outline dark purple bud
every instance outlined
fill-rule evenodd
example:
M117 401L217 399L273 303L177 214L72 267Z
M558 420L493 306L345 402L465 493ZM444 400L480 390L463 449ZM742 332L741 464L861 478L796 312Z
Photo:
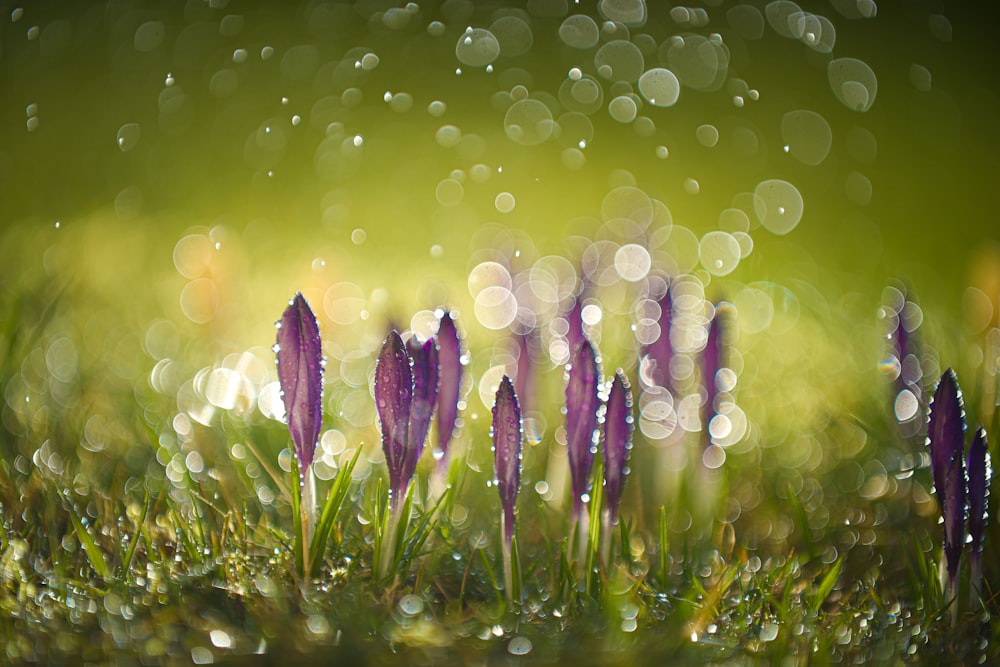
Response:
M381 427L383 448L390 478L391 503L394 507L401 500L410 479L405 475L409 421L413 395L413 379L409 357L398 333L394 330L387 335L377 359L375 377L375 391L376 405Z
M511 379L505 375L500 383L493 408L493 445L495 460L495 477L503 509L505 530L504 539L509 549L514 532L514 513L516 500L520 486L522 433L520 409Z
M629 471L627 465L632 444L633 418L633 405L630 385L623 371L619 369L616 373L608 396L605 417L604 472L605 482L604 491L608 506L612 525L617 523L618 510L626 477Z
M424 447L438 393L439 370L438 351L434 338L430 338L422 345L413 337L408 340L407 350L412 362L413 390L408 430L407 447L403 477L407 480L412 477Z
M584 339L572 356L566 393L567 419L567 440L573 499L574 514L578 514L582 509L583 497L589 490L589 480L596 451L597 433L597 415L600 404L598 393L599 371L595 352L590 342Z
M583 298L582 294L574 300L570 309L565 315L568 324L567 341L571 359L572 359L579 345L585 341L582 318Z
M645 347L644 354L651 365L650 378L655 385L672 390L672 380L670 374L670 364L674 353L670 339L672 312L672 299L669 288L664 295L658 302L660 313L658 318L659 334L656 340Z
M972 554L978 555L982 551L985 527L988 516L989 489L992 472L985 430L981 425L976 431L969 449L966 466L968 486L969 530Z
M518 357L516 362L515 383L515 391L520 398L520 402L526 411L531 411L533 403L535 376L535 370L531 350L534 340L537 336L533 329L526 333L516 335L516 341Z
M440 372L438 396L438 450L442 455L446 453L448 445L453 435L457 420L462 376L461 351L461 344L455 324L450 314L446 311L440 319L437 337Z
M278 324L276 350L279 382L288 425L296 455L303 469L311 465L322 424L322 384L323 366L321 342L316 318L301 293L297 293L284 312Z
M706 446L711 443L708 435L710 423L717 413L715 404L718 393L716 377L723 364L723 329L725 325L720 307L722 304L716 306L715 314L709 325L707 340L702 356L702 380L706 393L706 399L702 426L706 435L704 442Z
M887 334L890 345L890 358L887 370L896 372L895 381L897 394L907 389L919 403L924 400L922 387L923 373L920 365L917 332L917 324L920 320L914 318L914 313L920 313L919 307L908 295L905 287L898 288L891 286L885 290L891 302L883 307L890 324L890 329Z
M930 408L927 440L930 451L932 475L944 522L944 548L949 579L954 582L957 575L964 538L965 500L965 483L963 459L965 423L961 391L954 371L949 368L943 374L935 391Z

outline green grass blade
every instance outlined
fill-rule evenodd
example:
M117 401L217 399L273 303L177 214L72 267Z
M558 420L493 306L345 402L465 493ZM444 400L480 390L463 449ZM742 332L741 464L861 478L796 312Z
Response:
M139 539L142 533L142 526L144 525L150 506L150 496L147 488L142 511L136 525L135 533L130 541L129 545L121 564L121 575L122 579L127 581L128 576L135 553Z
M518 603L522 602L522 589L521 568L517 536L516 534L512 538L511 549L512 581L511 599Z
M793 514L801 532L809 553L810 560L816 559L818 551L809 522L807 513L801 502L790 484L786 484L786 495L792 510Z
M317 525L310 549L311 576L318 576L329 540L349 491L353 471L363 449L359 446L348 464L341 469L329 491Z
M665 589L669 578L669 539L667 511L665 506L661 506L659 512L658 530L659 544L659 567L660 583L661 587Z
M71 507L69 513L77 536L92 567L99 576L106 581L110 580L110 576L111 572L103 552L94 539L75 510Z
M832 591L838 580L845 561L845 556L841 556L824 576L816 590L815 595L810 610L813 615L817 614L820 608Z
M432 531L432 522L438 515L441 506L450 494L450 489L446 489L438 499L434 506L425 511L420 520L405 539L405 548L402 552L401 557L401 561L407 561L411 560L418 554Z
M584 580L585 590L588 596L595 596L595 587L599 584L598 568L601 533L601 510L603 502L603 485L598 481L604 478L599 456L595 469L595 480L599 480L593 485L591 504L590 518L588 534L587 550L584 567Z
M502 605L504 601L504 592L496 577L493 569L486 554L485 550L479 550L479 553L491 585L497 597L497 602Z

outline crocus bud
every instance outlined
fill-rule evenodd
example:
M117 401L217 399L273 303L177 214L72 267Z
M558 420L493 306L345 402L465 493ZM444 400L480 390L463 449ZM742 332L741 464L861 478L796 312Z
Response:
M717 413L715 404L718 393L716 377L723 364L723 330L725 326L720 308L717 304L715 314L709 325L707 340L702 356L702 380L706 393L706 400L704 408L703 429L708 435L710 423ZM706 437L704 443L707 447L710 443L710 438Z
M278 329L275 349L277 358L278 374L287 421L295 452L303 470L312 464L322 422L322 386L323 364L320 336L315 316L301 293L297 293L291 301L277 324Z
M943 374L938 384L930 407L927 442L930 451L932 475L944 522L944 551L947 563L947 572L950 583L956 581L961 553L964 542L965 496L965 478L963 468L963 457L965 424L961 393L955 373L949 368Z
M514 534L515 506L520 485L522 432L520 407L511 380L505 375L500 383L492 411L493 419L493 446L495 461L495 476L504 515L504 540L508 549Z
M410 414L413 397L413 378L409 357L398 333L394 330L387 335L377 359L375 375L375 389L376 405L382 432L382 443L390 480L391 503L393 508L401 501L410 478L406 475L408 434Z
M570 309L564 316L568 323L567 340L571 360L579 345L585 341L585 336L583 330L582 312L583 306L583 296L582 294L575 298Z
M439 386L437 399L438 411L437 447L442 457L445 453L452 438L457 420L462 376L461 351L461 342L454 322L449 312L445 312L440 319L437 335L438 347L438 358L440 369Z
M985 430L981 425L976 431L969 449L966 464L968 489L967 489L969 513L968 530L970 537L970 548L974 558L978 560L983 548L984 533L988 515L989 488L991 480L992 471Z
M623 371L619 369L616 373L608 396L605 415L604 462L604 492L612 524L617 524L618 510L628 470L627 466L633 429L633 405L630 385Z
M589 491L589 480L596 451L597 425L597 414L600 403L598 392L599 371L595 352L590 342L584 339L572 356L566 393L567 419L566 423L568 452L573 498L573 506L574 516L582 511L583 496Z
M434 338L429 338L422 346L415 337L408 340L407 351L411 361L411 368L413 380L413 391L407 435L407 444L403 477L408 481L412 476L424 447L438 393L439 372L438 351Z
M515 382L515 390L525 411L530 412L535 406L534 401L535 389L535 367L532 357L532 347L537 341L537 333L532 329L527 332L516 335L517 354Z
M673 350L670 338L670 334L672 315L672 299L668 288L664 295L658 302L660 314L657 320L659 328L659 336L652 342L645 346L644 355L651 365L650 378L654 384L669 390L673 388L670 372L670 365L673 354Z

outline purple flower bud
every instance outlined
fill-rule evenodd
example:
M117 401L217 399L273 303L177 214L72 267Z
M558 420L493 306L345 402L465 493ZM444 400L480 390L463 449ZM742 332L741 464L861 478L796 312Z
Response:
M943 374L938 384L930 407L927 442L930 450L932 475L944 521L944 549L949 580L955 582L958 572L959 562L964 541L965 499L965 480L963 468L963 458L965 423L961 391L954 371L949 368Z
M504 513L505 541L509 549L514 532L514 510L520 484L522 433L520 409L511 379L505 375L500 383L493 408L493 445L495 460L495 477Z
M533 404L535 377L535 371L531 349L537 338L537 333L532 329L525 333L515 335L518 355L515 369L515 390L525 411L531 411Z
M284 312L278 324L276 350L279 382L288 425L296 455L303 469L311 465L322 424L322 384L323 366L321 342L316 318L301 293L297 293Z
M439 368L437 346L433 337L421 345L414 336L408 340L407 351L412 363L413 393L410 412L404 472L404 479L408 480L413 474L425 444L438 392Z
M904 390L909 392L912 396L907 403L915 399L917 403L922 403L924 399L922 386L923 374L920 364L920 353L917 326L913 313L920 313L919 308L908 294L905 286L891 286L885 291L891 301L882 307L890 326L887 336L889 343L889 358L883 368L893 374L897 396Z
M612 525L617 523L618 509L628 470L627 465L632 444L633 418L633 405L630 385L623 371L619 369L616 373L608 396L605 417L604 474L605 482L604 489Z
M569 462L573 499L573 510L575 515L582 511L583 496L589 491L590 478L597 441L597 414L600 403L598 392L599 371L595 352L590 342L584 339L572 356L566 393L567 419L566 425Z
M966 466L968 482L969 533L971 540L971 553L977 558L983 547L984 532L988 514L989 489L992 471L985 430L981 425L976 431L969 449Z
M409 421L413 395L413 377L409 357L398 333L394 330L387 335L377 360L375 375L375 391L376 405L381 427L383 449L390 476L391 503L394 507L401 501L410 478L406 474Z
M645 346L644 355L651 363L651 369L650 378L655 385L672 390L672 381L670 373L670 365L673 354L673 350L670 338L672 315L672 298L668 287L665 294L658 302L660 313L658 319L659 335L655 341Z
M722 304L717 304L714 316L709 325L707 340L702 356L702 380L706 393L706 399L703 418L703 428L706 435L704 442L705 446L712 444L708 435L710 422L717 415L715 403L718 392L716 380L718 371L723 367L723 331L726 325L723 321Z
M585 336L583 330L582 313L583 303L583 296L581 293L574 301L570 309L564 316L568 324L567 339L571 360L577 349L585 340Z
M438 449L442 455L446 453L448 445L453 435L457 419L462 375L461 352L461 344L455 324L450 314L446 311L440 319L437 335L439 349L438 354L440 369L438 400Z

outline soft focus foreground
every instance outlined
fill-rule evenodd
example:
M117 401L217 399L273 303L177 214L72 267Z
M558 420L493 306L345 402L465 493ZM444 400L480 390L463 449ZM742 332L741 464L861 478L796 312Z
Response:
M572 658L724 661L996 660L997 529L986 523L980 597L964 588L949 608L938 577L942 538L924 434L934 382L949 365L961 378L970 433L981 422L996 442L1000 253L991 211L1000 151L996 71L989 57L996 6L944 8L925 3L719 3L669 8L622 0L581 5L539 0L509 9L457 1L405 5L309 3L294 7L193 1L162 10L126 3L4 8L0 28L0 67L5 85L0 152L0 517L0 629L9 661L124 657L201 663L260 652L334 655L377 663ZM429 445L415 468L411 524L430 531L387 582L373 576L373 538L388 481L373 388L377 354L390 328L424 341L438 332L439 309L450 309L462 339L463 383L447 471ZM568 530L575 523L565 417L566 370L579 335L595 344L604 383L623 367L635 392L635 431L613 555L588 572ZM312 465L319 499L361 450L317 579L301 580L295 565L291 475L297 468L274 363L274 320L298 290L314 308L324 343L323 424ZM517 389L524 439L516 537L522 605L506 601L490 430L494 397L505 373ZM724 327L714 373L705 360L713 321ZM639 357L653 349L667 370ZM436 413L429 442L441 443Z

